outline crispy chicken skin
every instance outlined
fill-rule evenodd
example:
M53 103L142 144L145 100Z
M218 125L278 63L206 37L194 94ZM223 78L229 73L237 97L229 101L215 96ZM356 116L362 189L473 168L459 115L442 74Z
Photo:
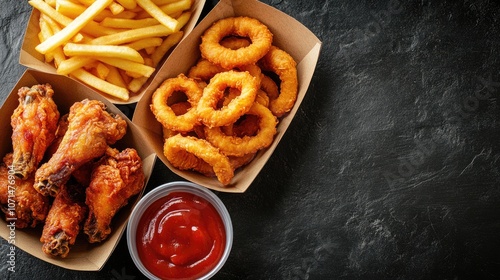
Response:
M127 127L127 123L118 115L112 115L106 111L106 106L100 101L86 99L71 106L68 118L68 128L56 151L49 160L38 168L35 174L35 182L34 186L37 191L45 195L56 196L61 186L65 184L70 177L73 171L90 161L103 155L106 151L108 145L113 144L125 135Z
M128 203L129 198L140 192L144 185L145 176L142 167L142 161L135 149L128 148L120 152L115 149L109 148L106 154L93 170L90 183L86 190L86 203L89 208L89 213L84 226L84 232L88 237L88 241L92 243L100 242L106 239L111 231L110 224L113 217L117 211Z
M95 164L98 159L97 159L90 161L80 167L74 171L73 170L72 176L79 184L85 187L85 188L89 186L91 178L92 171Z
M68 255L70 248L74 243L80 231L82 223L86 216L88 209L85 203L85 188L71 180L67 184L63 185L55 198L47 216L40 241L43 243L42 247L42 251L48 255L53 256L57 256L64 258Z
M56 152L68 128L69 123L68 120L68 114L65 114L60 117L55 135L55 138L51 144L47 149L44 158L44 162L49 160L52 155Z
M35 171L42 159L47 148L54 139L60 114L52 98L54 92L52 88L49 84L41 84L30 87L23 87L18 90L19 100L19 105L14 111L11 117L11 124L13 131L12 137L13 149L13 165L16 175L22 179L28 178Z
M45 219L50 206L48 197L46 197L38 193L33 187L34 180L32 175L25 180L21 180L15 176L11 167L13 155L10 153L4 157L3 161L0 165L0 206L5 215L5 219L8 221L14 221L17 228L35 227L37 224L42 223Z
M49 160L52 155L56 152L68 128L68 113L60 117L59 124L56 133L56 138L49 147L45 155L46 159ZM93 160L86 163L77 169L72 172L72 177L81 185L86 188L90 181L90 177L92 169L94 162L98 160L98 158Z

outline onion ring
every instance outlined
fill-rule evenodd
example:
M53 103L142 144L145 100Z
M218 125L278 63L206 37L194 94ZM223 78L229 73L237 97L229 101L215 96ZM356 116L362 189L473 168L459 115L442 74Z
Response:
M240 91L238 89L234 88L230 88L228 93L226 94L225 92L225 97L222 101L222 106L224 106L228 105L230 101L231 101L239 95L240 95ZM269 98L265 92L263 90L259 89L257 92L256 97L254 102L256 102L267 107L268 107L269 103Z
M258 79L257 82L260 84L263 75L261 70L258 66L254 64L244 65L230 69L226 69L219 65L217 65L205 59L200 59L196 65L192 66L188 72L187 76L197 81L206 82L208 83L216 74L230 70L239 71L246 71L250 73L250 74Z
M255 101L255 102L260 104L266 107L270 106L269 105L270 99L266 93L266 92L261 89L259 91L258 89L257 95Z
M294 105L297 98L298 82L296 64L295 60L291 56L291 55L275 46L272 46L268 53L260 60L260 65L264 71L271 71L277 74L282 82L279 84L280 91L278 98L270 100L270 108L274 115L280 117L291 110Z
M251 41L246 38L239 37L233 36L229 36L231 37L226 37L221 40L220 43L221 46L234 50L242 48L247 47L251 44Z
M230 156L228 157L232 166L233 170L235 170L246 165L251 162L254 158L256 154L257 153L249 153L251 154L247 154L240 157Z
M277 99L279 95L279 89L276 83L275 83L273 79L268 76L263 74L261 77L261 88L267 95L270 100Z
M239 120L234 124L232 130L233 136L241 137L248 136L254 136L258 133L259 129L260 121L259 123L259 118L257 115L247 114L240 118L241 120L242 121Z
M224 186L228 185L234 176L234 171L228 157L221 153L220 153L218 149L211 145L208 141L189 136L183 136L178 134L165 140L164 147L164 154L170 163L177 168L185 170L197 170L199 166L204 166L203 162L208 163L212 168L217 178Z
M199 119L202 123L209 127L223 126L235 122L241 116L247 112L251 107L255 100L259 86L257 79L247 72L238 72L230 70L230 71L218 73L211 79L209 84L203 89L203 94L198 103L196 111L198 113ZM237 88L242 93L220 109L216 109L218 103L224 96L225 88Z
M254 64L268 52L272 43L273 35L265 25L256 19L245 17L227 17L216 22L205 31L201 38L200 50L202 57L227 69L249 64ZM250 39L251 43L248 47L241 48L234 50L223 46L219 43L223 38L231 35L235 35L241 37L246 37Z
M218 73L223 72L226 70L224 68L209 61L205 59L200 59L197 63L197 64L191 67L186 75L190 78L208 83L213 76Z
M185 132L181 132L175 131L165 127L163 127L163 136L165 139L173 136L180 133L184 136L188 135L195 136L199 138L204 138L204 131L202 126L200 125L195 125L192 131ZM177 116L182 115L188 112L188 111L191 107L190 103L186 101L182 102L178 102L171 105L170 106L170 107L175 114Z
M152 103L150 107L157 120L166 128L176 131L186 132L192 130L197 123L198 125L196 111L195 109L202 94L202 90L194 80L187 78L184 74L180 74L179 76L165 80L155 92L152 97ZM185 93L191 106L191 107L185 114L177 115L168 104L168 99L173 93L179 91Z
M231 136L241 137L248 136L255 136L259 129L259 117L255 115L246 114L241 117L234 123L229 125L220 127L222 132L226 135Z
M276 133L276 128L278 121L268 108L258 103L254 103L251 108L246 114L255 115L259 117L259 129L256 135L252 136L246 136L240 137L227 135L222 132L221 127L215 127L211 128L205 127L205 133L206 139L216 147L219 148L222 153L228 156L242 156L250 153L254 153L261 149L269 146L272 142Z
M199 125L198 125L194 127L193 131L185 132L180 132L174 131L164 127L162 127L163 138L166 139L178 134L180 134L184 136L191 136L196 137L200 139L205 139L204 130L203 126Z
M233 134L233 128L237 131L244 131L246 132L251 131L255 131L250 133L245 133L245 135L254 135L259 126L258 117L254 115L243 115L237 120L233 123L221 127L221 129L226 135L237 136L241 137L244 134ZM268 107L269 98L267 96L262 90L258 90L256 97L255 102L260 104L266 107ZM222 104L225 106L233 99L241 93L236 89L230 88L228 95L224 99ZM253 130L252 130L252 127L257 129Z
M269 98L265 92L263 90L259 89L257 92L256 96L255 101L256 102L267 107L268 107L269 103ZM234 88L230 88L228 93L224 99L222 103L223 106L226 106L233 99L240 94L240 93L241 92Z
M254 158L256 154L257 153L251 153L240 157L232 156L228 156L233 172L237 169L246 165L251 162ZM212 167L207 163L201 160L200 160L198 164L192 169L208 177L216 176L215 175L215 174Z

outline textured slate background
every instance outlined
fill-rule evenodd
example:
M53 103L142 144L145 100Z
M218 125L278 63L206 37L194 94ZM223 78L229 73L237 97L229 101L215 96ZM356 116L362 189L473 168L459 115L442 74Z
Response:
M288 131L274 154L248 191L243 194L219 194L233 217L235 236L233 249L227 263L214 279L500 279L500 197L498 160L500 156L499 135L500 55L500 5L488 0L434 1L430 0L412 1L385 0L381 1L304 1L269 0L263 1L292 16L310 28L323 42L321 56L308 93ZM74 272L52 266L19 251L15 274L6 271L6 242L2 240L0 255L0 279L142 279L130 258L124 237L101 272ZM31 8L25 1L10 1L0 9L1 103L25 69L17 64L22 35ZM162 183L178 179L159 160L147 189ZM206 12L218 1L207 1Z

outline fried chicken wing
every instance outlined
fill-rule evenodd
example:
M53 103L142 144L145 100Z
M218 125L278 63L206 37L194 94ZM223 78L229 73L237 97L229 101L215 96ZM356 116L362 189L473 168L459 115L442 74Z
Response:
M87 234L89 242L93 243L105 240L111 231L110 224L113 217L117 211L128 203L129 198L135 195L141 191L144 185L145 177L142 167L142 161L135 149L129 148L119 152L115 149L109 148L106 155L96 166L93 170L90 184L86 190L86 203L89 208L89 213L84 226L84 232Z
M11 124L13 131L12 137L13 149L13 165L16 175L23 179L27 179L35 171L42 159L47 148L54 139L59 117L59 112L52 98L54 92L50 84L41 84L30 87L23 87L18 90L19 100L19 105L14 111L11 117Z
M56 137L52 143L47 150L45 156L47 162L52 155L56 152L68 128L68 114L66 114L62 116L61 115L56 133ZM87 187L90 181L90 177L93 165L98 159L96 159L88 162L72 172L72 177L81 185L85 188Z
M90 161L80 167L74 171L73 170L72 176L79 184L85 187L85 188L89 186L91 178L92 171L94 166L98 160L99 159L95 159L95 160Z
M15 221L16 228L21 228L34 227L45 220L49 208L49 198L38 193L33 187L34 180L32 175L25 180L21 180L14 175L14 169L12 165L13 155L14 154L10 153L4 157L3 163L0 164L0 206L5 215L6 221Z
M45 155L45 160L43 161L48 161L52 155L56 152L68 128L69 123L68 120L68 114L65 114L60 117L55 135L55 138L51 144L47 149Z
M118 115L112 115L106 111L106 106L100 101L86 99L71 106L68 118L68 128L56 151L49 160L38 168L35 174L35 182L34 186L36 190L45 195L56 196L61 186L67 182L72 172L91 160L101 157L106 151L108 145L113 144L125 135L127 127L127 123Z
M40 241L43 243L42 247L42 251L48 255L53 256L57 256L64 258L68 255L70 248L75 242L87 213L88 209L85 203L85 188L71 180L67 184L63 185L55 198L47 216Z

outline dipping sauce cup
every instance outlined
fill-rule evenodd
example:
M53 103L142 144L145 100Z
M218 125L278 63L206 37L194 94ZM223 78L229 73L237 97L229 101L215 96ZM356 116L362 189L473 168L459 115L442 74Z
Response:
M150 279L209 279L218 272L228 258L231 249L233 238L232 223L228 211L220 199L211 191L206 188L190 182L179 181L165 184L157 187L145 195L137 204L131 214L127 228L127 242L130 254L135 264L142 273Z

